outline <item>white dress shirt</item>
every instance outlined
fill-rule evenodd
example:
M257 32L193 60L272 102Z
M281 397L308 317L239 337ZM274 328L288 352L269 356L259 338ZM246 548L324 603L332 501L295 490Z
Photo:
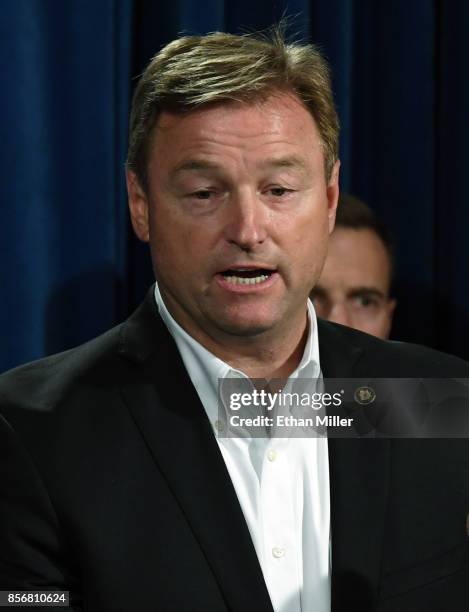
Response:
M275 612L330 612L330 568L329 553L330 531L330 500L327 438L281 438L217 437L217 441L234 487L253 542ZM245 373L234 369L211 353L182 329L168 311L156 283L155 298L161 316L175 341L187 371L216 434L220 424L218 417L218 384L220 379L236 377L247 379ZM321 379L316 315L312 303L308 301L309 334L301 362L290 378Z

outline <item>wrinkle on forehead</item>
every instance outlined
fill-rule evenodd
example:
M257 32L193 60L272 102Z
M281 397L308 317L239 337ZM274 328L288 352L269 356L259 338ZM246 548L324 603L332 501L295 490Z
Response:
M290 119L298 123L298 117L311 124L317 136L317 144L322 144L314 118L300 99L293 92L278 92L265 99L254 100L250 102L230 101L210 105L206 105L187 112L177 113L164 111L160 116L154 129L156 137L158 132L165 133L178 125L182 125L189 121L196 126L198 117L203 125L208 112L215 126L219 122L225 136L243 139L261 137L270 135L274 136L283 132L285 123ZM233 119L236 121L237 112L245 110L253 110L244 120L245 128L241 134L239 129L230 129ZM208 140L213 140L214 134L204 124L200 136L206 131ZM258 119L261 114L267 120L260 127ZM298 125L298 132L302 133L302 129Z
M279 93L262 101L257 100L252 103L246 103L233 101L201 107L186 113L162 113L152 140L152 149L149 156L149 166L153 175L173 177L181 172L225 172L231 167L232 172L243 170L247 175L255 168L264 171L276 171L295 172L312 176L318 168L324 170L324 154L315 120L301 101L290 93Z
M270 169L294 169L302 172L306 172L308 168L304 158L298 155L289 155L269 157L262 159L257 165L263 168ZM182 172L195 172L220 169L217 162L206 159L194 157L189 157L181 161L170 174L175 175Z
M185 113L162 113L152 142L152 153L161 141L171 144L175 153L180 148L181 162L185 164L184 158L194 169L200 159L211 163L210 156L217 156L216 147L221 146L227 151L231 149L241 151L255 150L259 147L272 147L271 151L264 151L265 157L272 160L272 164L285 167L294 165L291 160L281 158L304 157L304 153L310 154L317 148L323 154L319 133L314 119L301 101L291 94L282 93L262 101L251 104L238 102L230 102L207 106Z

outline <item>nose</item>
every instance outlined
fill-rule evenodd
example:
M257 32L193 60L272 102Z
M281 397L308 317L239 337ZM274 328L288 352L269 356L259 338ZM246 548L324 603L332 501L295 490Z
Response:
M255 191L250 189L244 189L233 195L230 200L227 215L227 220L225 228L225 237L228 242L237 246L244 251L249 251L254 249L265 241L267 237L268 212Z
M329 321L351 327L352 325L352 319L346 304L341 302L338 302L333 304L330 310L328 318Z

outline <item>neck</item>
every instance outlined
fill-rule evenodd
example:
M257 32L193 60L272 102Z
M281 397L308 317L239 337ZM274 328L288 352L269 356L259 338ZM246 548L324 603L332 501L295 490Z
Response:
M306 313L303 314L301 324L293 328L290 320L290 328L288 333L276 334L273 338L265 333L265 337L258 337L250 342L238 342L234 344L227 344L211 341L209 346L198 339L207 349L232 367L241 371L251 378L261 378L265 379L280 378L288 378L298 366L302 358L308 335L308 326Z
M217 330L206 330L193 324L189 318L177 307L173 308L172 299L160 290L161 295L168 310L177 323L193 338L213 354L233 368L241 371L251 378L261 378L265 379L280 378L288 378L298 366L303 356L309 330L306 304L304 309L295 316L289 317L287 322L272 329L254 336L240 336Z

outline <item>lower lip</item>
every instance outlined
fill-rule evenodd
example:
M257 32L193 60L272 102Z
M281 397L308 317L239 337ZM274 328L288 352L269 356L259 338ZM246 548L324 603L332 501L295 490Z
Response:
M279 276L278 272L273 272L265 281L254 284L244 284L232 283L226 280L226 278L221 274L217 274L215 278L218 285L227 291L238 294L244 294L249 293L249 294L261 292L267 290L275 284Z

